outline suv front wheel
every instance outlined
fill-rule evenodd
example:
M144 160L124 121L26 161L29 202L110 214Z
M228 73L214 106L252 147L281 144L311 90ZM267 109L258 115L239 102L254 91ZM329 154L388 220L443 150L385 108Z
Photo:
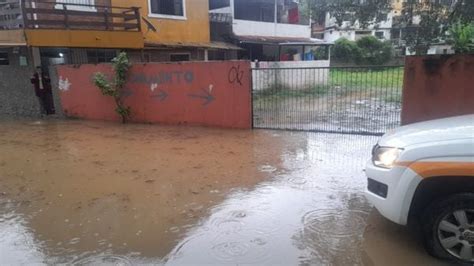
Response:
M459 262L470 263L474 263L474 193L463 193L449 196L440 200L436 201L426 208L420 222L423 229L425 247L430 254L439 258L449 259L453 259Z

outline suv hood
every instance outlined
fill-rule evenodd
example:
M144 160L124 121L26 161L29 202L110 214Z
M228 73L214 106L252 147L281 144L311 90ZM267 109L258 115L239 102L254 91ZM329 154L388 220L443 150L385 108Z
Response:
M474 114L470 115L466 115L434 120L407 125L391 131L384 135L379 142L379 146L394 147L402 148L411 145L431 142L435 142L459 139L472 139L474 142Z

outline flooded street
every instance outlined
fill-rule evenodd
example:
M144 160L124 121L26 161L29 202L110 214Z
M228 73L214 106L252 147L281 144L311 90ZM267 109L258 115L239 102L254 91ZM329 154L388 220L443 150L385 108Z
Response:
M148 125L122 125L109 123L74 121L0 121L0 264L51 264L60 263L93 264L101 263L126 265L143 263L173 265L193 264L320 265L442 265L427 255L418 240L409 230L390 223L373 210L364 197L366 181L363 169L377 138L368 136L261 130L248 131Z

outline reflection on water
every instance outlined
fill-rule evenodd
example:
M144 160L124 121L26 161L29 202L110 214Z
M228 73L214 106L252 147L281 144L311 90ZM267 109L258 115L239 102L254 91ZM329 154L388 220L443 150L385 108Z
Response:
M44 257L40 250L42 245L35 238L33 234L26 225L26 221L21 213L16 213L15 210L19 204L0 198L0 262L3 264L25 264L32 261L43 261Z
M286 133L282 132L278 134L285 137L281 143L282 151L278 155L281 159L281 167L276 171L272 171L272 178L262 182L249 191L232 193L221 203L212 209L211 214L202 225L193 228L166 258L167 264L173 265L192 264L215 264L225 263L246 264L291 265L296 263L309 264L362 264L364 254L361 250L361 245L368 215L369 207L363 195L365 180L362 170L371 145L377 140L372 137L307 133Z
M121 125L77 121L61 122L3 122L0 131L0 226L0 263L38 263L117 264L154 263L174 265L187 264L349 264L364 264L366 259L361 245L370 209L363 195L365 179L362 169L376 138L370 137L329 134L262 131L236 131L200 128L185 128L139 125Z

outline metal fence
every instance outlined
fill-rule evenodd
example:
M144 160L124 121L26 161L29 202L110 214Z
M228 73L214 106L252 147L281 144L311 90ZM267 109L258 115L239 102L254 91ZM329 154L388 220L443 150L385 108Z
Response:
M362 134L382 134L400 124L403 76L404 70L402 66L377 66L373 67L338 67L316 68L252 68L253 112L253 124L255 128L299 130Z

